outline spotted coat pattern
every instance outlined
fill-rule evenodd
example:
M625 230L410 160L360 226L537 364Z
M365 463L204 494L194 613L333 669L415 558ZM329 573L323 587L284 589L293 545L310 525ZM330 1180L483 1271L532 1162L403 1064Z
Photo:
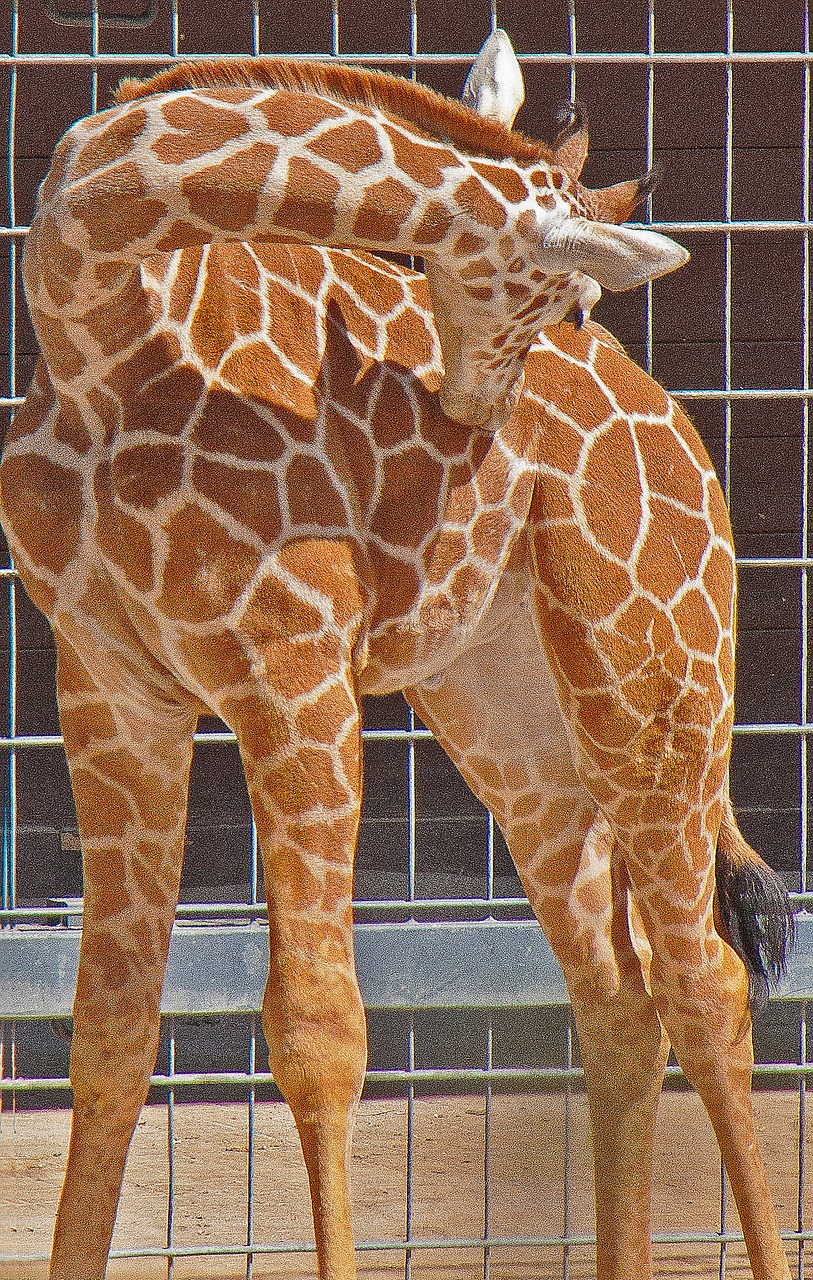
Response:
M276 191L252 243L198 242L228 220L230 204L207 206L193 177L216 143L234 162L233 199L246 146L284 149L287 114L274 115L274 142L247 139L235 121L276 111L274 92L171 89L82 125L62 150L25 275L45 356L11 430L0 471L3 524L26 589L51 622L57 644L59 705L84 851L85 907L71 1059L75 1118L50 1267L53 1280L102 1280L127 1149L157 1053L161 981L178 890L193 732L200 712L219 714L237 735L260 840L268 899L270 966L262 1016L273 1072L294 1113L309 1174L319 1263L324 1280L350 1280L354 1266L348 1178L349 1139L365 1068L365 1027L351 950L352 869L361 800L360 695L402 689L503 828L530 900L564 969L577 1020L593 1118L599 1276L650 1275L648 1206L655 1107L669 1044L705 1101L723 1151L757 1278L788 1276L754 1132L750 1103L751 1045L745 970L714 924L713 867L717 842L741 842L739 857L758 861L738 835L726 790L733 680L734 560L725 506L704 448L680 409L596 325L550 327L529 351L524 394L492 433L453 423L440 410L441 353L425 278L363 253L261 242L290 193ZM140 163L126 159L141 142L190 171L182 211L140 195ZM334 163L351 112L319 109L308 136L310 151ZM188 243L131 264L132 208L140 235L161 250L167 227L189 226ZM430 145L388 129L371 111L363 117L368 150ZM85 141L94 137L94 161L82 172ZM199 108L212 113L212 127L198 134ZM65 188L59 165L74 166Z
M219 242L295 241L392 251L425 256L446 362L441 398L451 417L478 425L514 404L525 356L537 331L559 319L597 288L580 270L559 271L545 265L544 230L575 216L601 223L622 222L640 198L637 181L590 192L554 160L549 150L417 85L380 74L259 59L248 62L187 64L145 82L125 82L117 106L73 124L57 148L25 249L25 290L43 352L59 390L81 383L136 320L134 271L155 253Z

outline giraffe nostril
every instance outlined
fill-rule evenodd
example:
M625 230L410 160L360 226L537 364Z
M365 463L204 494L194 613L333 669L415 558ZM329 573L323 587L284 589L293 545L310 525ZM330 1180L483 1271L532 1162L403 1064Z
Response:
M581 329L587 317L587 313L580 306L575 305L565 314L564 319L566 322L573 323L577 331Z

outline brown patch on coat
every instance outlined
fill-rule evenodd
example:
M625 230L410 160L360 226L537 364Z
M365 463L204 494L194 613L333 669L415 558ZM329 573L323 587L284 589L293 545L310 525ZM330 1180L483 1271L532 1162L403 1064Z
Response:
M185 177L181 183L181 192L187 201L191 215L218 229L234 232L246 231L256 221L260 192L277 155L277 149L269 144L258 142L235 155Z
M143 508L154 509L159 501L177 490L181 483L183 467L183 450L179 444L167 442L166 444L138 444L117 450L111 461L111 485L118 500L126 505L139 509Z
M370 123L362 120L340 125L318 136L307 144L307 149L315 154L336 164L349 173L356 174L383 159L383 155L376 131Z
M403 231L406 222L415 206L417 198L405 185L394 178L388 177L367 189L353 224L353 235L358 239L384 244L396 242Z
M69 212L75 219L83 224L92 250L101 253L115 253L150 235L168 211L165 201L150 194L151 190L136 163L124 162L87 179L71 190L68 201Z
M156 606L168 616L180 621L201 622L214 620L228 612L260 563L260 555L245 542L232 537L221 525L194 503L187 503L170 521L167 528L168 553L163 569L162 588Z
M162 113L169 130L153 141L151 149L160 162L170 165L178 165L214 153L227 143L245 134L248 128L244 113L230 108L217 106L195 95L172 98L163 104ZM119 125L120 130L127 118L123 117Z
M307 160L295 157L289 163L286 191L273 216L273 221L276 226L292 231L304 239L327 240L334 233L338 196L341 187L335 178Z

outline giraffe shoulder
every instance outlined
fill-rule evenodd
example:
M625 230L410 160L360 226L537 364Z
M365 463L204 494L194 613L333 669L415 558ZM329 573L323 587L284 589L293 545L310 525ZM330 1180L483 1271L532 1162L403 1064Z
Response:
M585 324L584 328L587 336L625 357L630 358L626 349L612 333L601 325L591 319Z

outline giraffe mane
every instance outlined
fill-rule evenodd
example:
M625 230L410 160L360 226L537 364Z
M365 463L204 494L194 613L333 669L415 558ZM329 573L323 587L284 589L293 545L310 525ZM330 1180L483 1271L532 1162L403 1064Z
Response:
M472 109L431 89L396 75L335 64L259 57L240 59L204 59L179 63L145 80L124 79L113 96L119 104L156 94L186 89L226 87L277 88L326 96L338 102L382 110L433 138L440 138L468 153L496 159L513 159L525 165L552 160L551 148L495 121L478 116Z

